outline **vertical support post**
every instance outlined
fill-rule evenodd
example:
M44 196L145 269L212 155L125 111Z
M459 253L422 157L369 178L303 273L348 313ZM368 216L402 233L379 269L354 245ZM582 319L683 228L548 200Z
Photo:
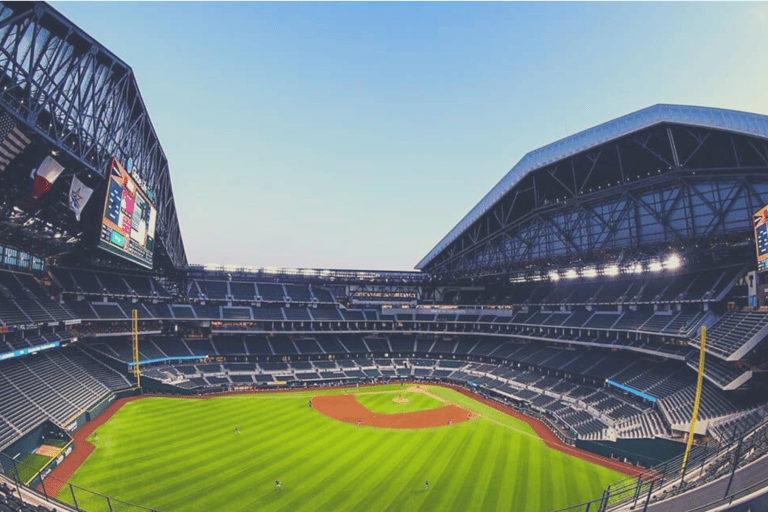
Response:
M80 511L75 495L73 487L73 486L70 482L69 486L75 508L78 512L80 512Z
M681 470L681 473L685 474L686 465L692 445L695 434L702 388L703 384L704 365L706 340L706 327L702 325L701 332L701 336L699 360L697 385L694 402L688 437L685 453Z
M642 483L642 474L638 475L638 479L636 485L636 489L634 495L633 503L633 507L636 505L641 491Z
M18 495L19 499L22 499L22 496L19 483L20 483L20 479L18 469L18 467L15 459L10 459L13 463L14 469L14 481L16 485Z
M133 348L134 370L134 374L136 378L137 382L137 387L141 388L140 381L139 352L138 339L138 313L137 309L132 309L132 336Z
M113 512L113 507L112 509L111 501L109 496L106 496L107 502L109 509L110 512Z
M649 490L646 498L643 510L643 512L646 512L648 508L650 501L655 482L655 480L653 480L652 482L651 480L651 485L649 486Z
M604 491L601 500L600 505L598 509L598 512L604 512L607 508L608 503L610 495L610 486L608 486Z
M743 441L743 438L741 438L736 448L733 463L733 467L724 496L724 498L728 496L735 474L735 473L738 468L738 461L741 454L742 445Z

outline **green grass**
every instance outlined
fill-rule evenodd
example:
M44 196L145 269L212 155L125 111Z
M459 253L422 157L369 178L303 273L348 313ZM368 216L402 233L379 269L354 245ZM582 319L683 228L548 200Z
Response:
M66 440L54 439L46 439L42 444L58 448L64 448L70 442Z
M206 400L148 398L126 404L94 437L97 448L72 478L70 483L167 512L214 510L239 511L496 511L515 512L551 510L597 497L607 485L621 479L623 475L547 448L527 424L446 388L430 387L430 391L481 414L481 418L451 426L418 430L391 430L361 427L332 420L307 407L307 399L314 394L333 394L340 390L232 396ZM104 510L104 502L77 492L78 505L84 510ZM274 492L274 479L283 481L283 492ZM400 392L399 385L372 389ZM67 487L58 498L72 502ZM431 481L430 491L424 491L424 480ZM240 426L241 435L233 435L234 425ZM127 510L112 502L114 510ZM370 397L387 395L363 395L362 402Z
M445 404L431 397L418 393L407 392L397 391L376 392L373 394L358 394L358 401L372 411L389 414L394 413L400 413L431 409L446 405ZM409 399L408 403L396 403L392 400L398 396Z
M27 455L18 462L16 466L18 473L18 477L20 481L26 483L34 477L52 458L42 455L33 453Z

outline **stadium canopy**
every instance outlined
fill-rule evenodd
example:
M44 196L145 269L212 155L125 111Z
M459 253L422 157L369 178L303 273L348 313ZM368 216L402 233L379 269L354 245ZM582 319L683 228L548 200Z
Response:
M187 262L176 210L167 160L142 98L132 69L93 38L49 5L42 2L0 2L0 142L6 144L9 130L23 139L23 145L0 146L0 243L18 245L46 257L73 250L89 244L85 240L96 233L97 227L86 220L103 200L112 157L130 169L131 176L151 197L157 210L155 253L166 266L183 267ZM31 172L49 155L64 167L64 171L42 198L31 199L28 191ZM69 208L70 185L75 177L95 192L83 214L84 222L79 222Z
M735 207L758 209L768 198L749 178L764 181L768 163L768 116L715 108L658 104L583 131L526 154L468 214L416 265L417 269L438 273L470 274L484 268L487 273L504 273L542 259L579 255L592 251L639 246L649 242L680 241L748 229L750 217L734 211ZM688 222L702 222L685 231L677 215L684 215L683 206L689 207ZM717 182L714 189L696 185L705 176ZM705 218L700 204L705 204L713 218ZM653 197L644 191L654 187L661 196ZM650 223L638 219L642 212L648 213ZM737 227L733 218L736 214L743 218Z

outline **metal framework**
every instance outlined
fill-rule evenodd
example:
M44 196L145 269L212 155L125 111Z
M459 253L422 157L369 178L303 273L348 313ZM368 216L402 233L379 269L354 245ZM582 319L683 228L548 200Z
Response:
M125 164L131 161L133 177L153 195L158 212L157 237L173 265L180 267L187 263L175 206L167 160L153 127L131 68L50 6L41 2L0 3L0 105L38 139L62 152L93 175L105 178L110 157L115 156Z
M420 264L420 268L436 275L452 278L503 275L522 270L569 264L575 261L620 261L631 255L648 255L661 250L697 251L706 249L721 240L733 243L752 236L751 214L768 202L768 142L765 138L695 126L661 123L629 134L533 170L518 179L510 190L448 244L439 245Z

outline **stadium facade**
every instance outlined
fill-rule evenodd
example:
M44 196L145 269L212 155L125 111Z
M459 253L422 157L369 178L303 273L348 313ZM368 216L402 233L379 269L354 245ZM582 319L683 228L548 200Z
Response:
M768 116L710 108L656 104L528 153L410 272L219 267L188 265L174 203L168 164L130 67L45 3L3 3L0 13L0 460L6 478L18 475L15 461L34 450L42 435L68 437L117 397L148 391L193 394L232 390L407 380L452 383L545 423L561 443L652 469L574 510L620 510L640 504L648 510L703 510L762 494L768 463L765 379L768 327L763 272L768 246L763 209L768 203ZM708 329L702 394L689 465L680 460L692 423L702 326ZM59 459L21 483L43 491ZM134 311L139 338L138 353L132 345ZM134 368L140 361L140 390Z

